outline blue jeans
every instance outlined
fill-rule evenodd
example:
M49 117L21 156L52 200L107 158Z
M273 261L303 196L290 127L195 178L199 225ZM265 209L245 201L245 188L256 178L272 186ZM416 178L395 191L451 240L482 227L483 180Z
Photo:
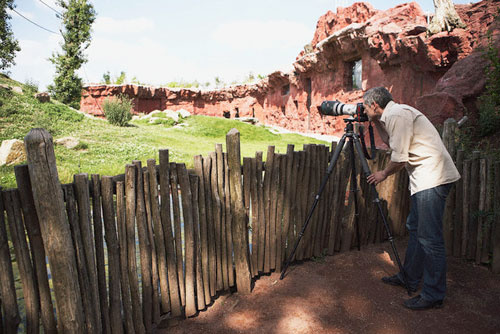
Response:
M453 183L449 183L418 192L411 196L411 203L410 212L407 218L406 226L409 232L409 239L404 262L404 267L410 287L416 288L423 278L423 286L420 294L422 298L428 301L436 301L444 299L446 291L446 253L443 235L443 216L447 196ZM400 279L402 279L402 274L398 273Z

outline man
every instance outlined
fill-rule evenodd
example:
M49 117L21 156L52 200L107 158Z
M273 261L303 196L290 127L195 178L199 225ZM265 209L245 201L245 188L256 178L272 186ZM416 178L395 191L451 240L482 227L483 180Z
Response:
M460 176L436 129L426 117L416 109L406 105L395 103L389 91L383 87L376 87L367 91L363 97L366 114L375 125L382 139L391 149L391 160L385 169L371 174L366 180L371 184L378 184L405 166L409 175L411 199L411 207L406 223L409 234L409 239L404 264L404 273L382 278L382 282L393 285L404 286L404 277L405 273L411 291L415 292L422 280L422 289L419 295L404 302L404 306L413 310L421 310L441 307L445 297L446 287L446 254L442 229L442 221L446 198L452 185Z

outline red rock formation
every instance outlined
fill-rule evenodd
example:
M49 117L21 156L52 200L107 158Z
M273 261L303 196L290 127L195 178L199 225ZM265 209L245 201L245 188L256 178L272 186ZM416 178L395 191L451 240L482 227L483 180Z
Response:
M290 73L275 72L257 84L235 86L213 91L182 89L173 90L130 85L118 86L89 86L84 88L81 104L81 110L98 115L102 114L98 107L104 99L122 93L134 98L136 112L150 112L155 109L186 109L192 113L222 117L225 111L233 117L238 113L240 117L255 116L264 124L276 125L295 131L340 135L345 124L340 118L320 116L317 108L323 100L337 99L347 103L360 102L364 90L377 86L387 86L397 101L419 107L436 122L441 122L443 118L460 116L484 88L484 78L479 54L472 51L480 44L488 28L498 32L498 26L492 24L499 5L498 0L486 0L472 5L457 5L457 11L467 25L467 29L457 29L449 33L443 32L430 37L426 35L427 19L417 3L402 4L386 11L375 10L368 3L356 3L347 8L339 8L336 14L330 11L319 19L314 37L307 52L301 52L294 64L294 71ZM353 61L362 61L362 84L358 89L353 88L352 75Z

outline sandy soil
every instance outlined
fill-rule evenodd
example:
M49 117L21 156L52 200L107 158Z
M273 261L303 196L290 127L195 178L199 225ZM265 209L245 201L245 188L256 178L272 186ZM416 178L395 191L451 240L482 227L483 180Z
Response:
M410 311L402 306L403 301L409 297L403 288L382 284L381 277L395 273L397 266L391 257L390 243L367 246L360 251L353 251L302 263L291 266L284 280L279 280L279 272L257 278L253 291L250 295L230 294L221 295L205 310L190 319L161 324L169 328L159 329L158 333L315 333L373 333L379 334L401 333L500 333L500 275L494 275L485 268L451 257L448 262L448 294L443 308L423 311ZM396 243L400 254L404 256L405 240Z

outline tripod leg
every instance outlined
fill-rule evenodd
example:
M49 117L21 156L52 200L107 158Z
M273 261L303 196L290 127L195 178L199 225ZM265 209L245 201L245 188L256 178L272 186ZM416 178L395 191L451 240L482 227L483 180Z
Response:
M347 135L345 133L340 140L333 154L329 164L327 172L323 179L319 190L316 196L312 206L310 210L306 220L300 232L294 245L293 249L288 258L281 272L280 279L281 280L283 279L287 269L295 255L295 253L300 242L308 225L316 207L319 201L321 195L334 168L344 146Z
M349 137L348 145L350 153L351 159L351 164L352 168L350 181L351 183L351 188L350 190L352 194L354 201L354 206L355 210L354 215L354 222L356 231L356 235L358 243L358 250L360 250L360 246L361 242L360 237L359 220L358 195L358 191L357 176L355 158L354 146L352 142L352 137Z
M383 223L385 228L388 235L388 239L390 243L397 263L400 271L403 277L403 280L409 296L412 294L409 286L406 273L403 266L402 266L398 252L394 242L394 238L392 234L381 205L378 193L374 184L371 184L374 195L374 202L377 204L378 210L382 218ZM370 170L362 149L358 135L354 135L353 138L355 147L361 162L363 172L366 178L371 174Z

